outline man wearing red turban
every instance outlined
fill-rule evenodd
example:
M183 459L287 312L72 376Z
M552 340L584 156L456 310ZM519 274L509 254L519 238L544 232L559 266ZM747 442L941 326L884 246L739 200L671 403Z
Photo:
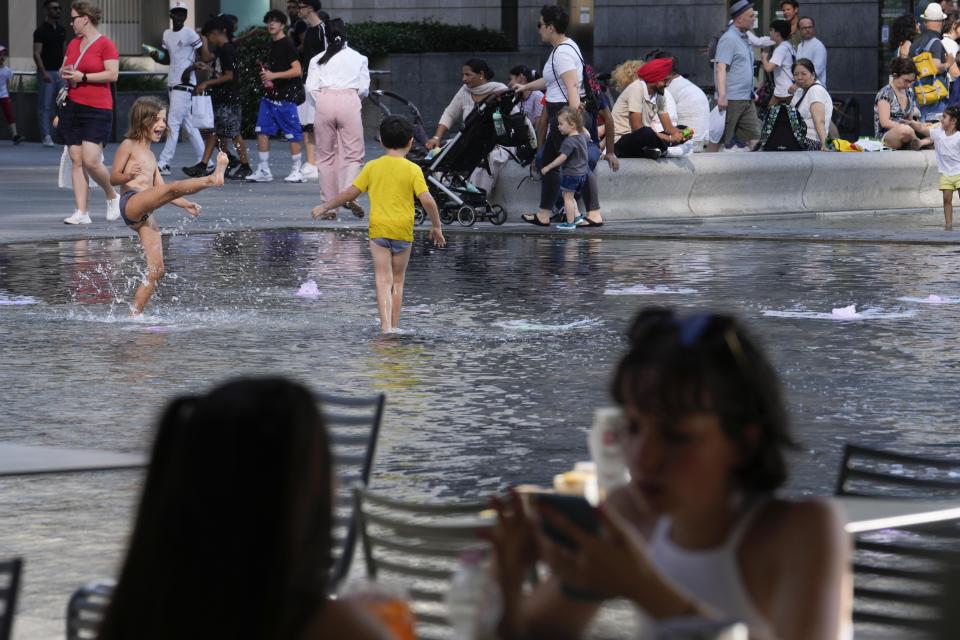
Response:
M664 155L670 146L684 142L683 135L670 120L666 110L665 94L667 79L673 71L673 58L659 58L644 63L637 71L638 79L624 89L612 110L616 136L615 150L618 157L633 158L639 157L657 159ZM664 131L656 131L650 126L659 121Z

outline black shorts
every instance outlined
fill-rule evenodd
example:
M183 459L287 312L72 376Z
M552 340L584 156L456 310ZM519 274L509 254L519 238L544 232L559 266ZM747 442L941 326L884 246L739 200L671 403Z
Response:
M113 113L112 109L101 109L79 104L69 100L61 111L59 117L58 132L67 146L79 146L83 141L106 145L112 137Z

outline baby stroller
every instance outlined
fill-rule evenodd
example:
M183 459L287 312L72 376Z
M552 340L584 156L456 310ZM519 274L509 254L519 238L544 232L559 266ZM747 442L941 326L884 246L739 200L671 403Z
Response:
M437 152L427 155L421 160L408 156L422 167L431 194L437 202L442 223L449 224L456 220L463 226L472 226L478 219L487 220L496 225L502 225L507 220L507 212L501 205L490 205L485 190L471 183L468 178L479 167L489 171L488 156L498 144L516 149L509 154L522 166L530 165L535 155L536 138L522 109L520 97L513 91L506 91L489 97L478 104L466 119L460 132ZM417 224L424 222L425 214L417 201L415 206Z

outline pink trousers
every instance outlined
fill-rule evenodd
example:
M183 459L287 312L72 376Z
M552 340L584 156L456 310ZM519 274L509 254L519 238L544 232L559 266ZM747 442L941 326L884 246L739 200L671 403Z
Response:
M357 91L352 89L321 89L312 93L316 103L314 126L316 161L323 200L329 200L348 187L361 171L365 152L361 111L361 102Z

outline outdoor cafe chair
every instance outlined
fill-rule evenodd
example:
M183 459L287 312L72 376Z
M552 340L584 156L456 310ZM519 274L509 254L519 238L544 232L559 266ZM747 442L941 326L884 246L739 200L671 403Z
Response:
M115 581L103 579L87 583L76 590L68 602L66 618L66 640L95 640L99 634L99 627L104 617L115 587Z
M385 577L406 588L416 622L418 638L448 638L451 632L446 613L445 597L462 553L475 550L488 551L491 545L481 537L481 532L492 527L492 521L481 519L481 512L488 508L488 502L410 502L387 497L356 486L354 492L355 507L368 580L377 580Z
M357 535L357 525L354 519L354 506L351 488L358 484L364 487L368 486L373 465L385 404L385 394L361 397L334 395L319 392L317 396L322 406L324 419L330 434L330 443L334 462L336 466L337 490L334 501L334 543L337 553L330 580L332 590L347 575L354 555Z
M845 447L836 489L836 495L893 498L891 497L933 499L939 497L960 497L960 459L953 460L941 457L932 457L886 451L847 443Z
M855 533L853 558L854 588L853 618L857 637L896 637L929 635L935 631L941 618L944 583L957 567L957 544L960 540L960 521L954 520ZM847 443L836 488L836 495L909 500L960 497L960 482L952 478L960 469L960 461L892 452Z
M23 562L20 557L0 561L0 640L10 640L12 636L13 621L15 616Z

